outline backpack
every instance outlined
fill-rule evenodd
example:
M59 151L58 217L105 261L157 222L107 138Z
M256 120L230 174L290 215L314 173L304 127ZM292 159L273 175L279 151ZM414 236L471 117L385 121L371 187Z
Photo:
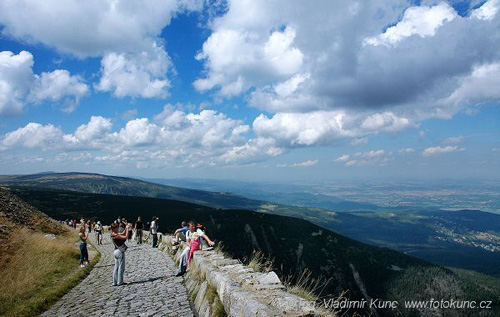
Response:
M196 229L200 229L204 232L208 231L207 230L205 226L199 223L196 225Z

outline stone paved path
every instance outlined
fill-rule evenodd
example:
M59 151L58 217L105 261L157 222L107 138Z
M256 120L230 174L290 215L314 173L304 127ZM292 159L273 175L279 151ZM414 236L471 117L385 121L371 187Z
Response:
M104 245L98 247L101 254L101 259L86 278L58 301L51 309L45 312L42 316L174 316L193 316L186 288L183 283L183 277L175 277L175 265L172 259L165 253L153 248L148 244L138 245L134 242L126 243L129 247L125 254L125 260L126 264L124 278L125 285L119 286L112 286L112 273L114 265L114 259L112 255L113 247L108 233L104 238Z

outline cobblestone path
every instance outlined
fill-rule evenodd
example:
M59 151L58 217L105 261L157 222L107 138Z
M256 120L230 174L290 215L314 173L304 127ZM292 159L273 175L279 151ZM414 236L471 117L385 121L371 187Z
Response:
M152 248L149 244L138 245L134 242L126 242L129 247L125 254L125 264L124 285L118 286L112 286L112 274L114 266L113 245L108 234L104 236L104 245L97 246L101 254L101 258L89 275L83 281L64 296L46 312L42 316L175 316L193 316L186 288L183 283L183 277L175 277L175 264L168 254ZM94 234L92 233L91 238L95 242Z

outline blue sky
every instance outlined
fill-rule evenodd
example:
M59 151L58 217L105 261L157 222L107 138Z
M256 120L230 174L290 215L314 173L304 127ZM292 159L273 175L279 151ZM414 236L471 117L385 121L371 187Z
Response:
M360 178L397 179L425 178L498 179L500 175L500 1L413 1L391 0L368 4L354 1L315 1L310 5L297 1L206 1L188 0L154 1L27 1L22 2L1 2L0 11L0 173L5 174L48 171L80 171L144 177L197 177L279 181Z

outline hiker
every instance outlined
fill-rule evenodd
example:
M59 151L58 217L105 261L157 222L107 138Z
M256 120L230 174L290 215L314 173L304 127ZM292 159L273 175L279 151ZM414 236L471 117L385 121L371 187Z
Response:
M189 229L186 233L186 246L183 251L181 255L179 266L176 276L181 276L185 274L188 265L192 258L194 252L200 249L201 242L201 238L205 239L209 246L213 246L214 242L209 238L201 228L197 228L194 222L190 220L189 225Z
M134 226L135 230L136 230L136 234L137 244L142 244L143 228L144 226L141 217L138 217L138 218Z
M86 266L83 262L89 263L88 254L87 243L88 235L86 231L85 225L81 225L80 228L79 232L80 244L80 249L81 253L80 258L80 267L84 267Z
M88 220L87 223L88 233L91 233L92 229L92 224L91 220Z
M96 238L98 245L102 245L103 231L103 227L100 221L96 221L98 222L95 224L94 230L96 233Z
M114 245L115 249L113 253L115 259L115 263L113 273L113 286L118 286L123 284L123 278L125 267L125 252L127 249L125 242L127 240L128 232L128 228L122 224L114 223L111 226L111 233L112 241Z
M157 248L158 244L158 224L159 218L157 217L153 217L150 227L150 232L152 235L152 246L153 248Z
M182 241L186 242L186 234L189 229L189 227L186 221L182 221L181 224L181 228L177 229L174 233L174 244L178 244Z

